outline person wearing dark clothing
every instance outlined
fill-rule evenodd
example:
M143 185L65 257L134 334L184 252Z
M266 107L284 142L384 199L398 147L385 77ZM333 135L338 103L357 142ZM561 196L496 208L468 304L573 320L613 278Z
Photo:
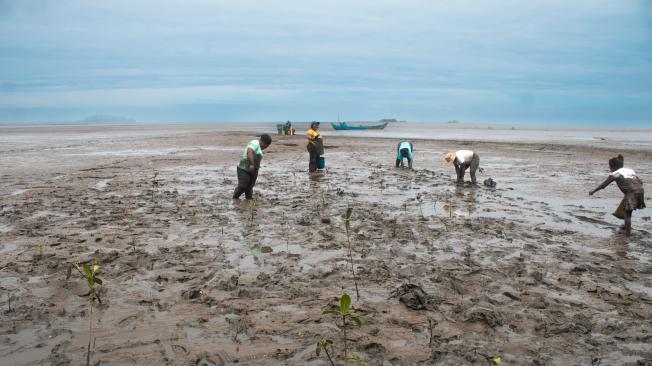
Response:
M321 135L317 132L319 128L319 122L312 122L309 129L307 134L308 142L307 149L309 153L309 172L316 172L319 163L319 159L320 155L323 155L323 141Z
M414 150L411 141L401 141L397 146L397 150L396 167L403 166L403 159L407 157L408 163L408 167L412 170L413 154Z
M234 191L233 198L238 199L244 193L247 200L253 199L253 188L256 182L261 161L263 157L263 150L273 143L271 137L267 134L262 134L260 139L250 141L244 151L240 161L237 167L237 172L238 184Z
M619 228L625 231L626 235L631 235L631 219L633 210L646 208L645 202L643 184L641 180L636 174L634 170L624 167L624 159L622 155L609 159L609 168L611 172L604 182L596 188L588 193L592 195L596 192L606 187L614 181L615 181L624 196L620 204L613 215L624 220L624 224Z

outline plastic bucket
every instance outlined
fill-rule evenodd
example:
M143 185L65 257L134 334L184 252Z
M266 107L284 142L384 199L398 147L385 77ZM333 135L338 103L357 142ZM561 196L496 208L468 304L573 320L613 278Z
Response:
M325 161L325 157L324 156L320 156L319 158L318 165L318 169L325 169L326 165Z

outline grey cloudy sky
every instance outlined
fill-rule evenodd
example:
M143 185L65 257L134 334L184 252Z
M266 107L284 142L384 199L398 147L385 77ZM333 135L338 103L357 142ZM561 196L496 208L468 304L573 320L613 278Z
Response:
M140 121L226 121L335 120L339 112L344 120L370 120L392 117L414 121L443 121L454 119L480 122L652 126L652 0L522 1L351 1L212 1L118 0L90 1L0 0L0 121L54 121L77 120L93 114L112 114L132 117Z

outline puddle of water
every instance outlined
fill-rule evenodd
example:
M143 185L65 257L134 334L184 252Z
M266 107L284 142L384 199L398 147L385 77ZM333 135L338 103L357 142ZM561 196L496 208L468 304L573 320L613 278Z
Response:
M112 180L113 179L104 179L102 180L101 180L95 185L95 189L99 191L104 191L109 185Z

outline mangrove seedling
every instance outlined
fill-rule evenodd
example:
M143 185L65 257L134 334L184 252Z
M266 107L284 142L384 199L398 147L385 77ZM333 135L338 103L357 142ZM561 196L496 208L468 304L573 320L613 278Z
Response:
M342 339L343 353L346 366L348 361L347 350L347 337L346 333L347 323L347 319L354 322L356 326L361 327L363 321L358 316L350 312L349 311L351 303L351 299L349 295L345 292L340 299L340 304L339 309L326 309L322 311L322 314L327 315L333 315L340 318L342 322Z
M329 339L322 339L318 342L316 350L316 354L319 358L321 350L323 349L329 361L331 366L335 366L335 365L329 352L329 349L332 348L333 341Z
M251 199L247 202L249 203L250 213L250 223L253 223L254 219L255 212L256 200L255 199Z
M350 219L352 212L352 207L347 207L344 216L344 220L346 231L348 245L349 257L351 268L352 275L354 280L357 301L360 298L357 281L357 278L355 274L353 261L352 254L352 249L350 239Z
M218 222L219 227L220 225L221 231L221 237L223 241L224 233L224 227L226 226L227 222L225 218L220 218Z
M362 358L357 354L349 358L349 361L353 364L360 366L367 366L367 361L363 358Z
M433 339L433 331L434 327L438 324L437 320L436 320L429 316L427 316L428 325L429 333L429 347L433 346L432 345Z
M69 278L71 274L71 270L73 267L86 279L89 290L89 339L87 349L87 354L86 365L88 366L90 362L91 341L93 337L92 328L92 309L94 300L97 299L100 305L102 303L101 299L95 289L95 285L102 285L103 281L97 276L100 267L96 260L91 267L89 264L83 264L80 268L79 264L75 263L69 268L67 277Z

